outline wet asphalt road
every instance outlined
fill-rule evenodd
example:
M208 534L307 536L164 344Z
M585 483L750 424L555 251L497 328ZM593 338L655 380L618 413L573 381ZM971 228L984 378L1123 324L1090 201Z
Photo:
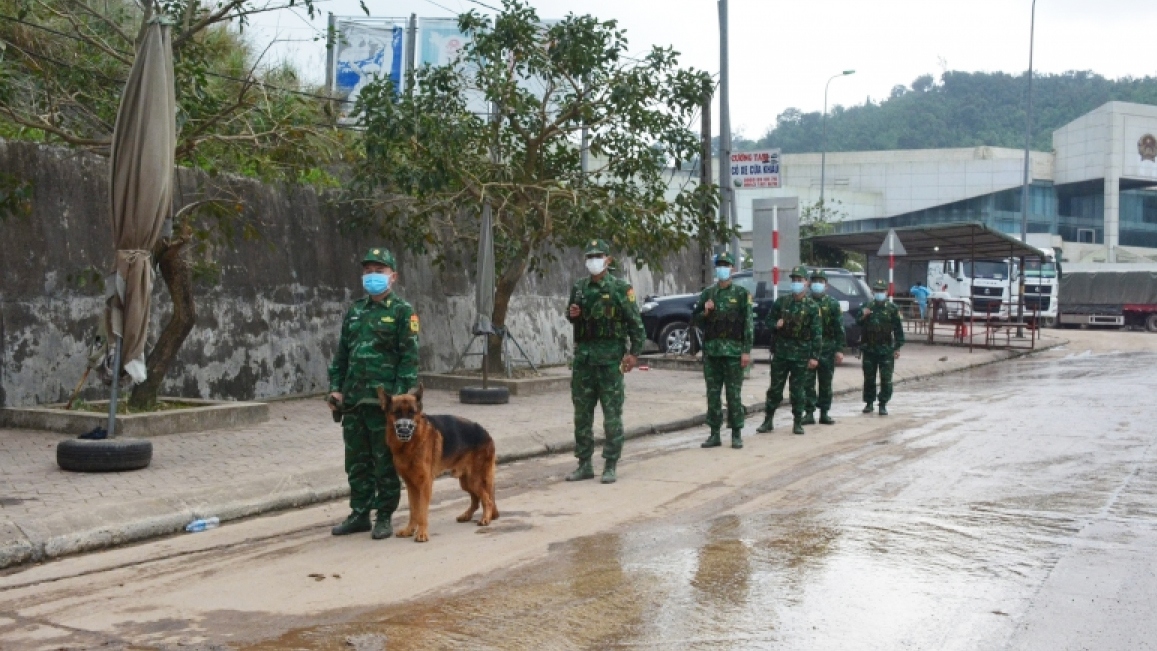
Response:
M666 520L650 521L554 545L546 559L476 579L454 591L360 615L354 622L300 628L252 649L1041 649L1157 649L1157 355L1147 353L1090 355L1061 353L986 367L899 389L889 424L860 445L809 460L788 474L743 487ZM654 440L641 453L654 455L699 440L701 431ZM861 415L845 402L842 418L878 418Z

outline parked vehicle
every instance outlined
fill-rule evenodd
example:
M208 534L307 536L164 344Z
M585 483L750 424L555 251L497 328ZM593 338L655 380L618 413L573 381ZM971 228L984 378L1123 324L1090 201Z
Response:
M641 309L643 322L648 339L657 344L661 352L673 354L692 354L698 351L698 339L692 336L690 320L700 293L663 296L646 296ZM847 347L856 348L861 340L860 330L850 313L870 299L870 290L864 282L845 269L824 268L829 283L828 294L840 302L843 308ZM766 318L773 302L771 287L756 283L750 271L733 274L732 281L746 288L755 297L755 347L770 347L773 333L766 327ZM779 289L780 295L790 294L790 280L782 277ZM816 267L809 267L809 272Z
M1007 320L1015 318L1020 296L1020 260L1006 259L1000 260L935 260L928 263L927 285L933 292L933 298L963 299L959 302L951 303L946 316L984 318ZM1058 297L1058 269L1055 253L1050 249L1043 249L1038 257L1025 259L1024 282L1025 289L1024 306L1026 318L1032 319L1038 311L1042 325L1051 326L1056 320Z
M1061 298L1059 320L1062 326L1103 326L1144 328L1157 334L1157 264L1094 264L1066 264L1061 277Z

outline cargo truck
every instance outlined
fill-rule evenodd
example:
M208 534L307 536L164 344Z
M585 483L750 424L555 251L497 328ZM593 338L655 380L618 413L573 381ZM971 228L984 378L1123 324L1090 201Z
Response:
M1076 264L1065 263L1060 280L1060 304L1059 321L1062 326L1077 326L1081 327L1100 326L1142 328L1157 334L1157 264L1117 264L1095 263Z

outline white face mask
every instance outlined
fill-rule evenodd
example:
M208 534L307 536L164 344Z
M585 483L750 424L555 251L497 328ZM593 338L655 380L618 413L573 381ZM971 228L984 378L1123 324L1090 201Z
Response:
M585 264L588 271L592 276L601 274L605 268L606 262L606 258L598 257L594 257L590 258L587 258Z

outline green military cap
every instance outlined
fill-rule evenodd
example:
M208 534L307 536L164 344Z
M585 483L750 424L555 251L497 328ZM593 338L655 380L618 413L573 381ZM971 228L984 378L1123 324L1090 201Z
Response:
M822 280L826 282L828 280L825 272L821 269L817 269L811 273L811 280L818 280L816 279Z
M609 255L609 247L605 240L599 239L591 239L586 244L585 256L600 255Z
M888 288L887 283L882 280L878 280L873 283L872 288L873 290L886 292Z
M715 266L725 265L734 267L735 265L734 258L728 253L721 253L716 255L714 261Z
M362 264L373 263L381 264L389 267L392 269L396 269L395 259L393 255L388 249L381 247L375 247L368 250L362 260Z
M798 277L806 279L810 276L805 266L797 266L790 271L789 277Z

